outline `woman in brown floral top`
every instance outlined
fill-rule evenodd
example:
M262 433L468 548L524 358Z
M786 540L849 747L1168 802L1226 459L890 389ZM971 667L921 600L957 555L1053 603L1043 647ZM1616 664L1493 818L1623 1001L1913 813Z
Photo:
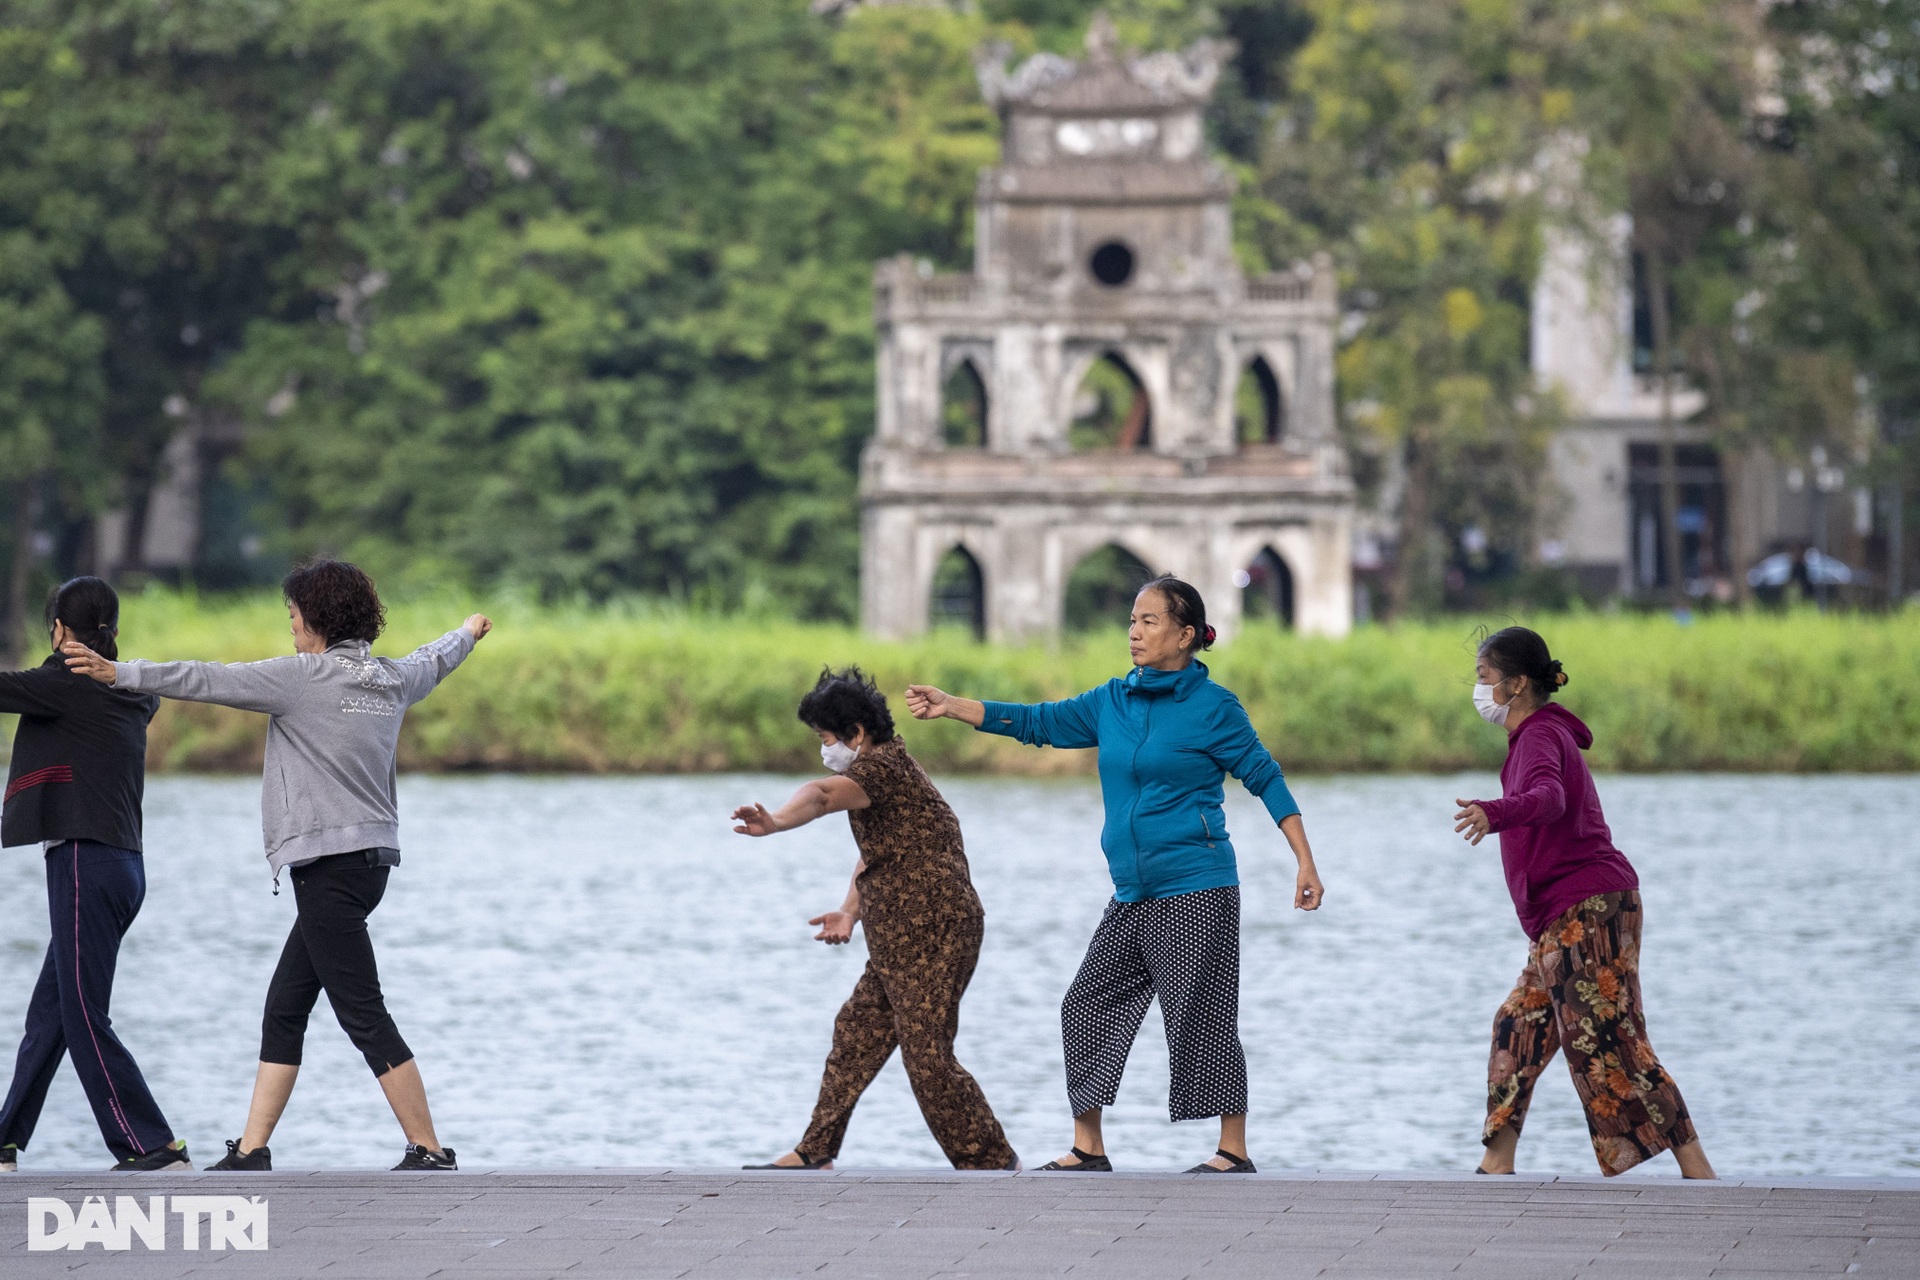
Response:
M976 1081L953 1056L960 1002L977 964L985 916L971 882L959 824L953 812L896 735L885 698L856 667L840 672L825 671L799 705L799 718L820 735L822 760L835 776L808 783L775 813L756 803L735 810L736 833L763 837L845 810L861 856L844 905L809 921L821 927L817 941L846 944L857 921L865 923L869 963L838 1016L816 1107L807 1133L791 1152L760 1168L828 1169L838 1153L856 1102L897 1047L929 1128L956 1169L1017 1169L1019 1162Z

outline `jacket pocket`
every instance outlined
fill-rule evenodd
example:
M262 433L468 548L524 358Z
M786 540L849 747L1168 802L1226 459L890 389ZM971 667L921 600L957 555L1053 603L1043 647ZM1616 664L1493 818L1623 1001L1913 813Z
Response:
M1203 836L1207 847L1212 848L1218 840L1224 837L1225 833L1224 817L1222 812L1210 806L1202 805L1199 810Z

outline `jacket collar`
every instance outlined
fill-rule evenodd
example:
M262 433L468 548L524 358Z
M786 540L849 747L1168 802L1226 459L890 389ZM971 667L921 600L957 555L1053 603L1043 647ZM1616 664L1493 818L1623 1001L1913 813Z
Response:
M1135 667L1123 681L1128 693L1151 697L1170 695L1177 701L1184 701L1196 689L1210 677L1205 663L1195 660L1179 671L1167 671L1145 666Z
M322 653L329 654L341 653L352 657L364 659L370 654L370 643L358 638L345 640L330 645Z
M1516 728L1508 731L1510 745L1530 729L1544 730L1546 726L1556 724L1563 727L1580 750L1585 751L1591 748L1593 737L1590 728L1576 716L1558 703L1548 702L1529 716Z

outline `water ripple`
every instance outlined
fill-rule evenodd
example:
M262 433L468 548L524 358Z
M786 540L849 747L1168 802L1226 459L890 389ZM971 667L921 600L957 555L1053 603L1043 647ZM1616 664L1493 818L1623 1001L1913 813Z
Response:
M836 1010L864 962L863 948L815 945L804 919L838 902L855 855L843 820L759 842L730 835L724 814L743 800L784 798L794 779L734 776L681 778L409 777L402 782L406 860L373 924L393 1009L427 1076L442 1134L471 1165L732 1164L784 1151L805 1127ZM1915 859L1920 793L1911 778L1665 776L1601 780L1618 840L1641 871L1649 904L1644 975L1653 1035L1723 1173L1890 1174L1920 1169L1920 1010ZM1253 1081L1252 1149L1273 1167L1462 1168L1474 1160L1490 1019L1525 956L1491 845L1468 850L1449 831L1452 797L1493 791L1490 777L1307 778L1296 783L1329 888L1328 906L1311 917L1291 911L1291 860L1255 803L1230 795L1245 884L1243 1027ZM171 1118L204 1160L239 1129L250 1088L263 989L293 911L289 892L272 898L258 844L258 786L253 780L158 778L148 789L150 898L123 951L114 1018ZM964 1015L960 1051L1030 1162L1056 1155L1068 1136L1056 1009L1109 890L1097 848L1099 797L1091 782L958 779L943 784L961 817L989 922L986 948ZM302 1081L273 1147L286 1167L390 1164L400 1140L379 1092L323 1005L315 1014ZM1150 1013L1107 1133L1121 1168L1180 1168L1212 1150L1209 1126L1167 1124L1165 1044ZM0 860L0 1026L18 1027L47 933L39 858L17 849ZM896 1060L861 1103L842 1159L852 1165L939 1165ZM1521 1154L1522 1168L1586 1173L1594 1168L1570 1083L1557 1065L1544 1080ZM62 1072L27 1163L40 1168L92 1167L106 1160L74 1077Z

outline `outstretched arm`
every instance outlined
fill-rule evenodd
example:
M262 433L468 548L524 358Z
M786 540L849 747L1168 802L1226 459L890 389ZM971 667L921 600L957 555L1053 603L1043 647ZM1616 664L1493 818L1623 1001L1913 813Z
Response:
M1229 693L1215 712L1210 732L1209 754L1226 772L1240 781L1248 791L1263 802L1276 824L1284 825L1286 818L1300 814L1299 808L1285 780L1283 771L1259 738L1239 700Z
M948 694L932 686L910 685L907 690L906 699L909 712L917 720L952 718L976 728L981 726L985 717L985 703Z
M476 613L468 618L460 627L421 647L395 663L401 676L407 704L411 706L425 698L472 653L474 646L491 631L492 623L485 615Z
M988 703L956 697L931 686L910 685L906 694L909 712L920 721L949 717L990 733L1011 737L1025 744L1063 748L1088 748L1098 746L1098 698L1104 693L1100 688L1065 700L1032 704Z
M1543 735L1523 736L1514 749L1515 779L1509 793L1499 800L1471 801L1457 798L1456 829L1471 844L1477 845L1485 836L1515 827L1542 825L1556 821L1566 811L1567 801L1560 756L1552 747L1537 740Z
M836 812L867 809L870 805L869 797L858 784L841 775L807 782L777 811L769 812L763 804L744 805L730 815L737 824L733 829L738 834L764 836L798 827Z
M180 700L209 703L269 714L283 714L292 709L309 680L308 655L288 656L250 663L224 664L213 662L113 662L74 641L62 648L68 667L105 684Z
M1300 812L1281 769L1259 739L1238 699L1228 696L1215 720L1211 756L1264 804L1293 851L1297 864L1295 907L1302 910L1317 910L1324 900L1324 888L1317 871Z
M0 714L27 714L45 716L59 716L63 710L61 706L51 695L53 681L42 668L31 668L17 672L0 672Z

